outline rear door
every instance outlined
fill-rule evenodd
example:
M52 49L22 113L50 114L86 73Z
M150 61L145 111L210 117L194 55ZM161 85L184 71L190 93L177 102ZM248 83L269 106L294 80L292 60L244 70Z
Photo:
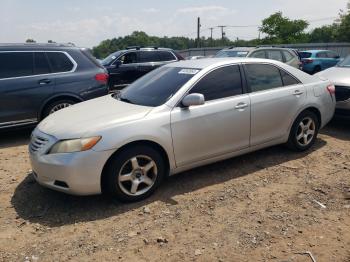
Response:
M205 76L191 89L189 93L199 93L204 95L205 99L205 104L200 106L194 106L189 108L175 107L171 113L171 123L174 151L177 165L181 166L222 155L249 147L250 125L250 104L249 95L244 92L240 69L239 65L232 65L219 68L210 72Z
M44 101L52 94L55 83L54 77L50 74L51 72L45 52L20 52L0 52L0 128L9 125L32 123L38 120L39 112Z
M246 64L244 65L248 86L250 90L251 110L251 146L259 145L284 137L289 131L290 126L296 115L305 102L306 98L306 93L304 87L301 82L285 71L271 64Z
M142 76L158 67L164 63L161 63L161 59L158 53L158 51L140 51L139 53L140 57L139 70L139 76Z
M275 60L280 62L284 63L285 61L283 57L282 52L279 50L268 50L266 51L267 55L267 59Z

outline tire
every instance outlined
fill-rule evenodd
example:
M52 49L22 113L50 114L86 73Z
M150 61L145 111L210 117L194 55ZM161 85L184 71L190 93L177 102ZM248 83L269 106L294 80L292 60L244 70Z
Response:
M139 201L148 197L158 188L165 176L166 172L166 167L163 158L159 152L151 147L147 146L139 145L125 149L111 158L106 167L104 175L105 176L103 188L107 194L123 202L132 202Z
M294 122L292 127L290 133L287 145L291 150L302 152L307 150L311 148L314 144L317 138L318 133L320 124L318 118L314 112L308 111L303 111L297 118Z
M64 100L59 100L49 104L45 108L42 115L42 119L43 119L49 115L66 107L76 104L76 101L75 101L68 99L62 99Z

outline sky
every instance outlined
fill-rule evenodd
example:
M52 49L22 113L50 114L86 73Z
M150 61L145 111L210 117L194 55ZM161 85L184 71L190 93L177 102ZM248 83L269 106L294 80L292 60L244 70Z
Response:
M50 40L63 43L72 42L79 46L90 47L96 46L104 39L128 35L135 31L145 31L148 35L163 36L177 36L196 37L197 16L201 17L202 36L210 36L210 27L216 27L213 32L213 38L220 38L221 34L218 25L244 26L248 25L253 27L232 28L225 28L226 36L232 39L238 38L247 40L257 38L259 34L256 26L261 24L262 20L277 11L282 11L284 15L292 19L305 19L311 22L308 31L315 27L331 23L338 14L340 9L345 9L347 0L217 0L176 0L171 1L163 0L131 0L125 1L112 0L0 0L0 43L23 42L30 37L38 42L46 42Z

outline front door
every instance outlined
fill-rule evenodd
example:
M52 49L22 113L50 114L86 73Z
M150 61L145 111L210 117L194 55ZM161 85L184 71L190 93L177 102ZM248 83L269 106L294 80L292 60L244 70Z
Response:
M0 52L0 128L8 125L25 124L38 121L39 111L45 99L53 92L53 88L55 84L55 80L54 76L50 74L50 71L45 52Z
M249 147L250 127L250 102L249 95L243 92L240 68L238 65L232 65L219 68L212 71L205 76L191 89L189 93L199 93L204 95L206 101L204 105L185 108L179 106L173 109L171 113L171 125L173 140L173 144L176 161L178 167L184 166L188 164L226 154Z

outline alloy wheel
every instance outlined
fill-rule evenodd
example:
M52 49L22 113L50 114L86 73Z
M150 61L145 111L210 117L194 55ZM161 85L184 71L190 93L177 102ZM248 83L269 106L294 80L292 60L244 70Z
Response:
M157 166L154 160L147 156L143 155L139 155L131 158L125 162L122 166L118 175L118 184L121 190L126 194L130 196L138 196L144 194L152 188L156 181L157 176L158 172Z
M296 139L298 143L298 144L304 147L309 145L313 139L316 133L316 125L314 121L311 117L305 117L299 124L296 134Z
M65 102L64 103L60 103L51 108L49 115L50 114L54 113L60 110L68 107L72 105L72 104Z

